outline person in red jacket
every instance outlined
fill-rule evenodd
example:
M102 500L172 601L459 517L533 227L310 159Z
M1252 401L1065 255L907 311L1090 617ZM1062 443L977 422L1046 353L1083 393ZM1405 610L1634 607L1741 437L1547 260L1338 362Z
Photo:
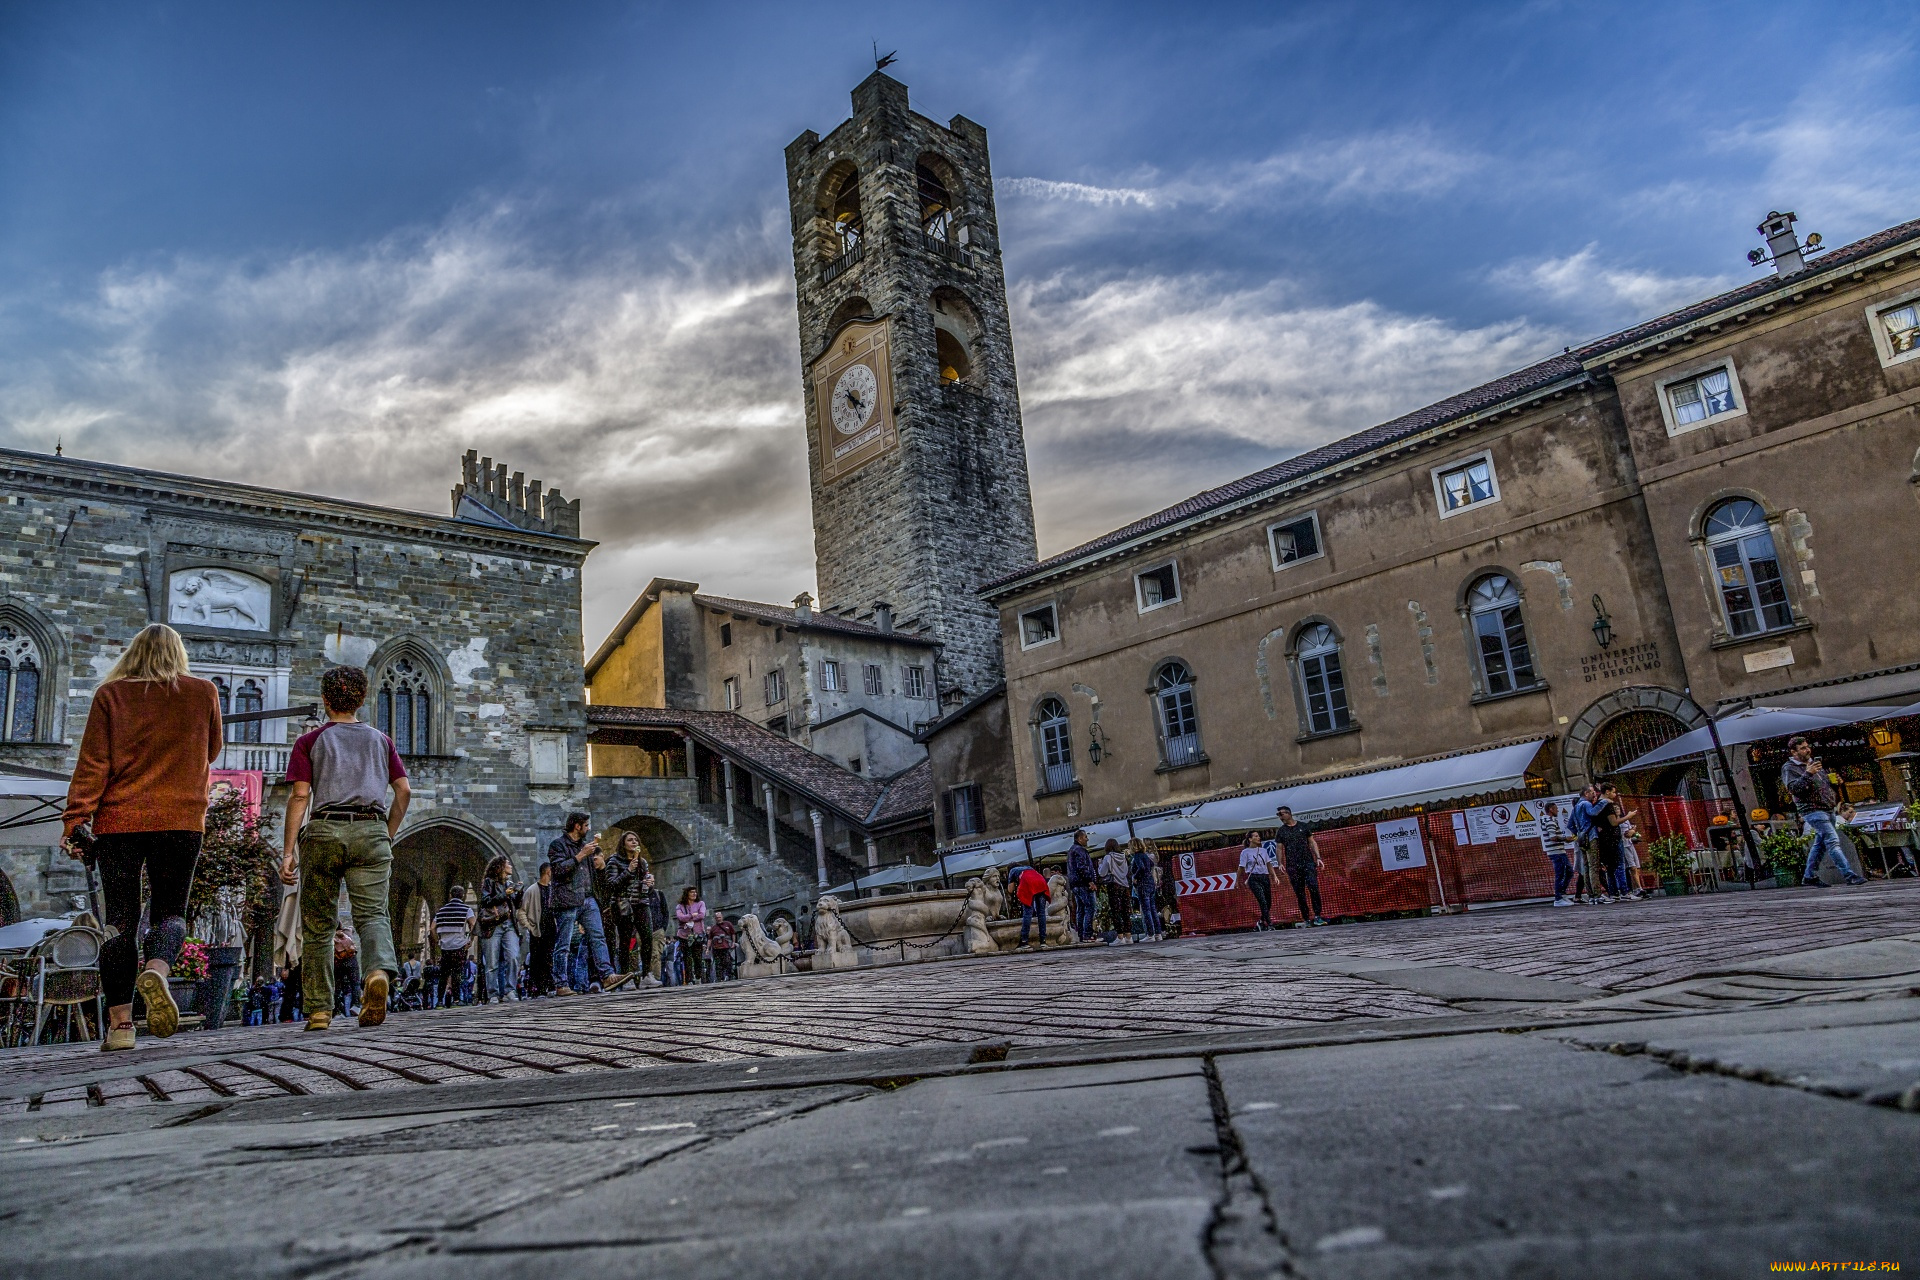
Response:
M1021 932L1019 950L1028 950L1029 926L1034 919L1038 919L1038 946L1043 949L1046 945L1046 921L1051 902L1047 879L1031 866L1023 866L1011 875L1013 892L1021 908Z
M146 1004L148 1031L161 1038L177 1030L179 1014L166 980L185 940L188 893L204 832L210 765L222 750L223 731L217 691L213 683L188 674L189 657L179 634L166 625L144 627L95 691L67 797L64 819L66 849L72 857L91 856L100 870L108 925L115 931L100 951L101 984L108 1008L102 1050L133 1049L132 995L137 987ZM136 973L143 868L149 901L145 967Z

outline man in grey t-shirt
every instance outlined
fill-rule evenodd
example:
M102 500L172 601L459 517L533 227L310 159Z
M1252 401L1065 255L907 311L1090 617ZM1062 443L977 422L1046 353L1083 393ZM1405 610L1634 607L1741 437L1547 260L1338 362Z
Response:
M284 821L283 883L298 884L302 925L302 1000L309 1032L328 1029L334 1005L332 945L340 886L346 883L355 927L361 939L364 980L359 1025L376 1026L384 1020L388 995L400 971L387 912L394 837L411 799L406 771L390 738L356 717L369 692L366 671L356 667L332 667L322 675L321 690L329 721L295 741L284 778L293 786Z

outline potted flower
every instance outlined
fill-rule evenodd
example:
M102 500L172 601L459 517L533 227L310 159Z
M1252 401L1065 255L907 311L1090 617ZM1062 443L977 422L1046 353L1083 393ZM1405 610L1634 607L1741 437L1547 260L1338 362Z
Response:
M199 939L189 938L184 943L170 970L168 984L176 1004L183 1012L192 1009L197 986L208 974L208 954L205 944Z
M1782 830L1775 830L1760 840L1760 850L1763 858L1773 869L1777 885L1782 888L1791 887L1799 882L1804 872L1805 860L1812 843L1812 836L1798 835Z
M1658 878L1666 896L1681 896L1690 893L1689 877L1696 865L1685 835L1671 834L1651 842L1646 863Z

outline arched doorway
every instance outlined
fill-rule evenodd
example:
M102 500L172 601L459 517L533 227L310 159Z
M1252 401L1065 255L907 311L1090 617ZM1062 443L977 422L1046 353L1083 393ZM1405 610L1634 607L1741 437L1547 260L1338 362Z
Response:
M1574 791L1618 772L1623 765L1689 730L1706 724L1706 713L1683 694L1655 687L1628 687L1606 695L1592 703L1568 729L1562 744L1562 768L1569 788ZM1688 762L1653 776L1641 775L1636 789L1664 795L1676 792L1683 778L1699 769L1698 764Z
M451 885L471 886L477 893L487 864L496 853L496 848L477 833L451 822L432 822L412 829L395 843L389 907L396 949L402 961L415 956L428 941L428 931L421 924L446 901Z

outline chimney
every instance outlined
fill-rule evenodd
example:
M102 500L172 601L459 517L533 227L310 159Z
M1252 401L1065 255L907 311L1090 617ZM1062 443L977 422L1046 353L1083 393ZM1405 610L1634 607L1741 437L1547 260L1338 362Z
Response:
M1786 276L1802 270L1805 265L1797 235L1793 228L1797 218L1797 213L1772 211L1756 229L1766 239L1768 251L1778 276Z
M794 614L796 623L802 625L810 624L813 618L812 599L809 593L802 592L794 598L793 603Z
M892 634L894 627L892 606L884 602L876 602L873 607L874 626L881 634Z

